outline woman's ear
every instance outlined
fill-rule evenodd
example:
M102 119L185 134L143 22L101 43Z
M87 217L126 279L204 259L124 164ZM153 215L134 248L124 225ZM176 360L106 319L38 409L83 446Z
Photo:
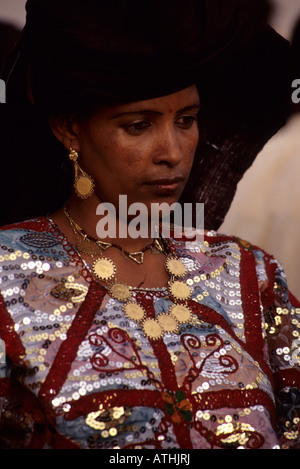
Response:
M53 116L49 118L49 124L52 131L55 137L63 144L65 148L69 151L71 146L75 151L80 152L80 147L78 139L76 130L77 126L75 124L75 114L68 114L64 115Z

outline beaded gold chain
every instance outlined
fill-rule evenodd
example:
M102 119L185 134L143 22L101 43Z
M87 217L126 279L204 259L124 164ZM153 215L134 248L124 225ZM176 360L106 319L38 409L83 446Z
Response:
M65 207L64 212L68 219L72 227L82 238L82 242L76 246L79 252L83 252L88 254L94 259L91 266L91 270L94 277L99 281L106 283L108 287L108 291L111 297L124 303L123 310L127 318L139 324L147 337L153 340L157 340L163 337L167 333L177 333L180 325L192 321L192 310L188 307L187 302L191 297L192 292L191 288L184 280L187 274L186 266L183 263L177 256L165 252L160 242L157 248L166 255L165 269L171 278L168 283L168 290L172 303L167 312L161 313L155 318L148 318L143 306L134 299L132 293L133 288L117 281L117 266L110 258L104 257L102 251L111 246L103 248L103 241L99 242L88 236L74 220ZM95 249L81 247L84 243L93 244Z
M78 249L92 256L95 252L95 247L99 248L102 252L111 247L115 247L122 252L123 256L139 264L142 264L144 259L144 254L147 250L151 250L152 253L163 252L164 246L161 239L155 238L153 242L149 244L139 251L133 252L129 252L122 247L114 243L110 242L105 242L95 238L88 236L85 232L73 219L69 213L66 207L64 207L64 212L70 223L76 235L81 234L80 247L77 245ZM99 252L98 248L96 252Z

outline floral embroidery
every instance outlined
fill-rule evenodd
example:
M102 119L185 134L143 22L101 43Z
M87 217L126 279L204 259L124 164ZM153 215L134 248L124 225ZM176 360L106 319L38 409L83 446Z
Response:
M171 416L172 422L177 423L182 423L182 421L191 422L193 418L192 409L192 405L186 397L185 393L181 388L173 393L169 392L171 391L166 391L162 393L162 398L165 403L165 410L167 414Z

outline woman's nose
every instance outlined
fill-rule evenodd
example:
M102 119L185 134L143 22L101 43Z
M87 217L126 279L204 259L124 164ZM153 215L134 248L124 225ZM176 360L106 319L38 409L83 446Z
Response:
M166 129L161 135L157 136L154 155L154 162L157 164L164 164L173 167L180 163L184 156L180 143L178 136L174 129Z

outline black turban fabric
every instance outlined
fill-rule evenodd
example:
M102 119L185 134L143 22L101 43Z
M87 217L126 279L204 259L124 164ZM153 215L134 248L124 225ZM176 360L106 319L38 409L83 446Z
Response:
M129 102L167 95L193 84L198 86L201 102L201 110L199 118L200 140L191 176L182 197L182 202L205 202L205 228L218 229L230 205L239 181L265 143L284 124L288 87L288 43L278 35L266 24L260 0L154 0L146 2L134 0L27 0L27 19L20 44L8 64L7 121L14 119L13 136L7 137L6 156L10 161L19 154L19 177L15 172L12 179L23 201L10 199L12 206L8 213L2 212L4 223L54 210L63 204L70 188L70 173L67 158L46 125L47 116L87 109L98 104Z

